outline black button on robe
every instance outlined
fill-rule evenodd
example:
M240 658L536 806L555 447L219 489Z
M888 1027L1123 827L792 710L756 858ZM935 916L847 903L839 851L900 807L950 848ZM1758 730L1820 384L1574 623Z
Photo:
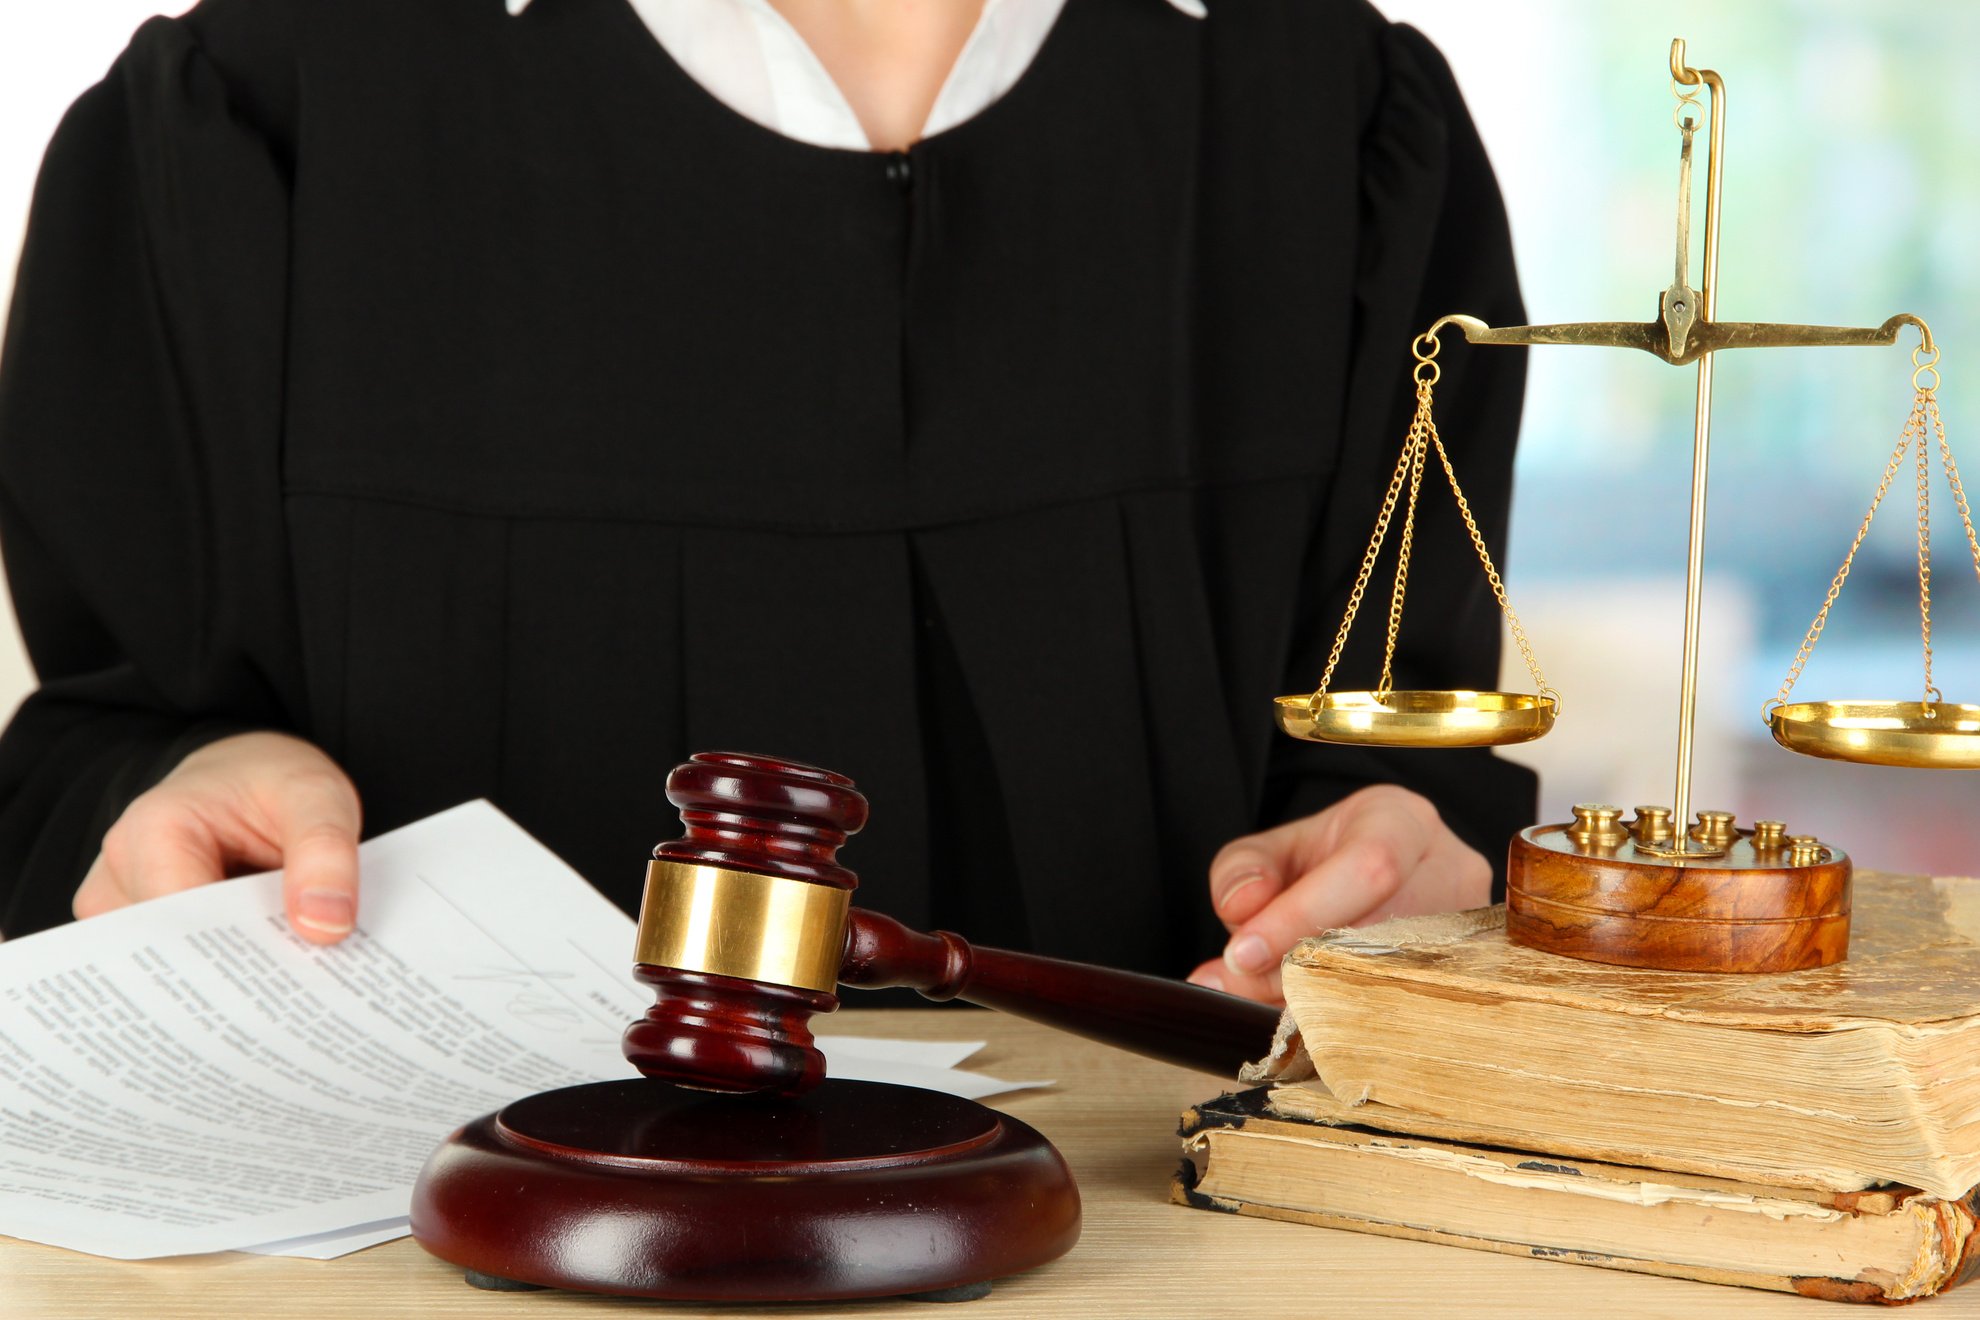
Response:
M110 820L191 747L240 727L292 729L324 745L356 779L374 832L485 794L630 908L651 844L675 831L660 785L673 761L700 747L773 751L850 772L874 800L873 825L846 850L870 907L1053 953L1178 974L1220 944L1203 873L1221 843L1386 780L1422 789L1491 857L1532 811L1530 776L1480 753L1356 753L1296 744L1273 733L1269 698L1315 682L1408 419L1409 338L1443 311L1522 319L1497 190L1446 67L1424 39L1351 0L1223 0L1199 23L1154 0L1071 0L1030 70L987 112L894 158L801 145L745 121L688 79L620 0L539 0L516 20L495 0L208 0L182 20L154 20L63 125L44 167L0 373L0 537L40 687L0 740L0 923L14 935L59 921ZM1499 617L1446 496L1427 490L1398 677L1405 686L1490 686L1497 668ZM1447 350L1440 420L1487 535L1502 549L1523 364L1518 351ZM1382 622L1371 616L1342 671L1349 687L1370 681Z

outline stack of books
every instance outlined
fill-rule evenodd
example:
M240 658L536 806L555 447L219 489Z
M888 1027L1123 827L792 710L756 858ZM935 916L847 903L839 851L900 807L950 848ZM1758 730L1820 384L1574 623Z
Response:
M1188 1110L1174 1199L1193 1206L1521 1255L1871 1303L1925 1298L1963 1282L1980 1262L1980 880L1859 874L1849 960L1830 968L1764 977L1647 971L1573 961L1508 943L1499 908L1326 933L1296 949L1283 970L1288 1013L1271 1056L1246 1074L1256 1087Z

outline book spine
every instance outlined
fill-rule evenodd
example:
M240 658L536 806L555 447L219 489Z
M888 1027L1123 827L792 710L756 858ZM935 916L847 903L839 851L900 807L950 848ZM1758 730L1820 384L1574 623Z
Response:
M1481 1238L1414 1226L1260 1204L1221 1196L1211 1197L1193 1191L1185 1178L1179 1176L1172 1185L1172 1200L1178 1204L1230 1213L1526 1258L1569 1263L1678 1279L1791 1293L1824 1300L1897 1305L1917 1298L1889 1299L1878 1285L1852 1280L1782 1276L1701 1267L1685 1264ZM1945 1291L1963 1278L1942 1285L1937 1291Z
M1963 1284L1980 1271L1980 1189L1959 1201L1939 1200L1914 1193L1896 1198L1900 1211L1921 1222L1920 1249L1914 1268L1880 1280L1860 1276L1795 1275L1598 1250L1541 1241L1490 1237L1424 1222L1442 1217L1433 1211L1410 1216L1418 1222L1399 1222L1317 1205L1295 1206L1252 1200L1235 1186L1231 1175L1218 1176L1212 1167L1221 1141L1232 1139L1249 1123L1262 1118L1254 1098L1230 1097L1187 1113L1184 1119L1185 1152L1171 1185L1171 1201L1198 1209L1306 1224L1521 1257L1787 1293L1829 1301L1894 1305L1938 1294ZM1835 1207L1848 1212L1844 1196Z

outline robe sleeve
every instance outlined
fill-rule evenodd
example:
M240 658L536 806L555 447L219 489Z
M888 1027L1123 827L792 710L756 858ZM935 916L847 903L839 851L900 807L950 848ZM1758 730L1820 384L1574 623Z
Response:
M105 80L73 106L49 149L38 184L0 365L0 551L38 685L0 736L0 930L13 937L66 920L75 887L121 809L198 745L242 728L293 727L300 685L278 490L288 194L282 155L242 110L188 22L157 19L144 26Z
M1382 76L1362 148L1361 248L1356 278L1356 326L1340 462L1325 494L1309 559L1286 692L1310 691L1322 672L1415 406L1410 342L1443 314L1464 311L1495 325L1524 323L1505 210L1489 163L1446 62L1422 34L1398 25L1380 35ZM1499 888L1510 834L1534 821L1534 774L1486 751L1378 750L1320 746L1280 737L1275 740L1266 803L1268 823L1311 813L1370 783L1397 783L1429 796L1456 833L1492 861ZM1395 671L1397 688L1493 688L1498 685L1501 615L1434 454L1425 471ZM1513 464L1524 387L1525 348L1469 346L1453 328L1442 333L1434 408L1439 431L1497 566L1504 571ZM1340 690L1373 688L1380 668L1401 516L1398 512L1332 686Z

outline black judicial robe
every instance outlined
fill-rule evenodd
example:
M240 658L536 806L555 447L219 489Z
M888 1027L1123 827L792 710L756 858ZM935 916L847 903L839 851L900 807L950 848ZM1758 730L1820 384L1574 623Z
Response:
M1081 958L1178 974L1219 946L1204 869L1221 843L1387 780L1423 790L1488 857L1532 814L1531 777L1482 753L1375 754L1299 744L1275 734L1269 699L1315 683L1409 417L1409 339L1445 311L1522 320L1501 201L1449 71L1426 40L1355 0L1217 0L1206 22L1154 0L1071 0L1030 70L988 111L899 155L832 151L781 138L724 108L674 64L623 0L538 0L518 19L497 0L207 0L181 20L153 20L61 126L42 173L0 370L0 544L40 686L0 738L0 926L16 936L60 921L108 823L189 749L239 728L291 729L325 746L354 776L373 833L485 794L630 909L652 844L678 831L661 784L676 759L705 747L769 751L849 772L874 801L871 827L845 850L867 903L907 921ZM1445 493L1429 482L1397 675L1402 686L1490 686L1500 619ZM1523 354L1446 347L1439 419L1487 536L1502 554ZM1384 611L1372 604L1342 671L1348 687L1372 682Z

